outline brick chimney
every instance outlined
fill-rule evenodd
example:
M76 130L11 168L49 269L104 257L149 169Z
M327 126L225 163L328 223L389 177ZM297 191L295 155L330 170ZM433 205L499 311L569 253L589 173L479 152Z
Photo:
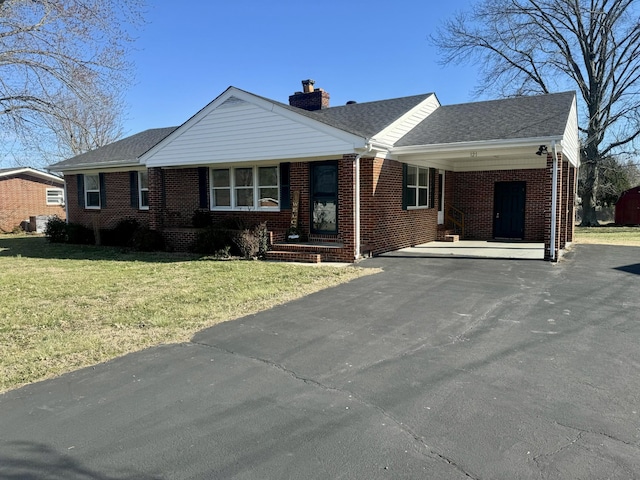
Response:
M302 81L303 91L301 92L297 92L289 97L289 104L291 106L311 111L323 109L329 107L330 94L319 88L317 89L314 88L315 81L310 79Z

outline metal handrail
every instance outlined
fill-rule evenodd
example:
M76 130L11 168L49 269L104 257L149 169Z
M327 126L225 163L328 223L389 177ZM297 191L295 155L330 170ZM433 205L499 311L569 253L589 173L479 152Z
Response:
M448 206L445 213L445 224L452 225L455 232L460 235L463 239L465 235L465 214L459 209L453 206Z

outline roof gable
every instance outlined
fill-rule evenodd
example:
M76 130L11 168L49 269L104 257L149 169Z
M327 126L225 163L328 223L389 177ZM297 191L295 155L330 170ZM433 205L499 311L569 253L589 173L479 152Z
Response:
M366 142L365 137L318 119L304 111L269 100L229 86L226 91L140 158L148 167L197 165L246 161L264 161L303 158L320 158L339 155L363 148Z
M440 104L433 93L371 102L350 104L305 113L311 117L368 138L385 138L389 135L389 139L393 144L393 136L390 132L396 129L405 133L422 120Z

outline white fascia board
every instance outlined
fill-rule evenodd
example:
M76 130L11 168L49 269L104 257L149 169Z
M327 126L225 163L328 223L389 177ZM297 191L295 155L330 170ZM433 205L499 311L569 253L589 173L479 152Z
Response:
M421 145L398 147L393 148L391 153L395 155L405 155L409 154L413 155L422 153L427 154L449 153L504 149L535 147L546 144L549 149L553 141L557 142L557 145L561 150L563 137L559 136L557 137L545 137L518 139L511 139L507 140L503 139L466 142L443 144Z
M132 162L102 162L98 164L81 164L65 167L52 169L52 171L63 173L74 174L78 173L99 171L103 172L108 171L118 171L141 170L147 168L137 160Z
M26 173L33 176L47 180L54 181L63 182L62 178L58 176L37 170L27 167L22 168L18 168L18 169L0 173L0 177L17 175L19 174Z
M367 143L367 139L326 124L297 113L294 111L284 108L276 103L250 93L231 86L215 99L152 148L139 157L140 163L145 164L149 158L202 119L230 98L234 97L279 115L315 129L353 145L354 150L365 147Z
M437 109L441 106L435 94L431 94L425 99L417 105L408 111L381 131L372 137L372 142L377 142L388 145L392 145L405 135Z

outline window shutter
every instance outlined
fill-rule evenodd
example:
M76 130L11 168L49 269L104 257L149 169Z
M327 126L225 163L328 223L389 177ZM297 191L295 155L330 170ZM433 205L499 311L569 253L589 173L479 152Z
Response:
M429 171L429 208L434 208L435 206L435 196L436 174L436 169L434 168L430 168Z
M136 209L139 208L139 199L138 176L138 171L129 171L130 181L130 201L131 207Z
M290 180L290 162L280 163L280 209L291 209Z
M82 208L86 207L85 206L84 183L84 176L83 174L79 174L76 176L77 180L77 188L78 206Z
M100 208L106 208L107 204L106 199L106 187L105 174L103 173L99 173L99 177L100 199Z
M402 208L403 210L407 210L408 195L407 186L407 172L408 168L407 164L403 163L402 166Z
M199 199L199 206L202 210L208 208L207 183L207 179L208 167L199 167L198 170Z

